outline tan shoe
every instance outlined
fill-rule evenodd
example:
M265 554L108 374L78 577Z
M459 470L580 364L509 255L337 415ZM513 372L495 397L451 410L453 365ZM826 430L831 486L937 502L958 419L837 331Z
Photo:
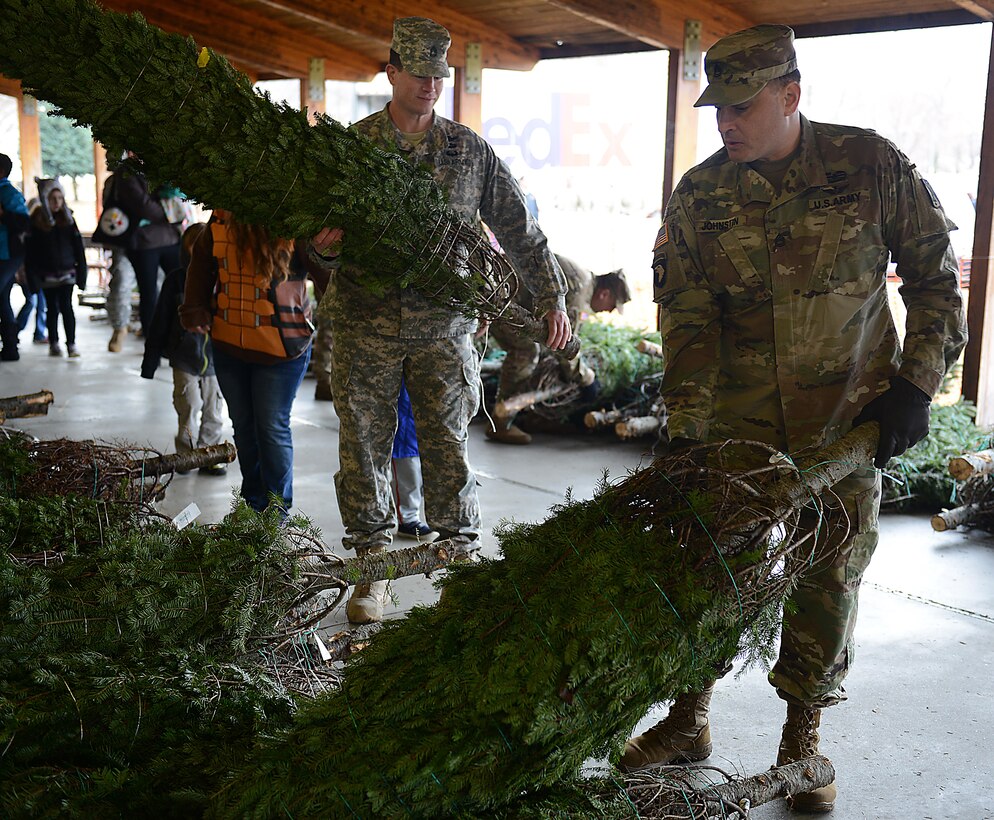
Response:
M495 430L487 429L484 433L489 440L501 443L519 445L526 445L531 443L532 439L531 435L512 424L505 428L498 424Z
M127 328L113 328L112 335L108 343L108 351L114 353L120 352L122 349L123 342L127 334Z
M804 707L788 703L787 708L787 718L784 724L777 762L779 766L819 754L818 743L820 738L817 730L820 724L820 709ZM834 782L827 786L789 796L787 800L789 807L797 812L818 813L832 812L837 796L837 788Z
M347 604L346 612L349 622L355 624L362 624L381 621L387 592L388 581L376 581L368 584L357 584Z
M648 767L700 761L708 757L712 750L708 713L714 686L712 682L703 692L683 694L676 698L666 718L642 734L628 741L618 765L622 771L634 771Z

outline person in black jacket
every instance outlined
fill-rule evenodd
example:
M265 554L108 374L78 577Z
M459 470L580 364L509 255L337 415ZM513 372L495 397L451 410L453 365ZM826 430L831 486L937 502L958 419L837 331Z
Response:
M59 340L58 321L62 317L66 338L68 357L73 358L80 356L76 343L76 324L72 301L73 287L86 287L87 267L81 234L65 201L64 191L55 179L36 179L39 192L39 200L31 215L31 231L26 244L25 269L29 289L33 292L44 289L48 311L47 320L50 356L63 356Z
M126 253L133 267L139 292L139 310L142 333L147 334L155 309L158 292L158 269L168 272L180 267L180 232L176 225L170 223L158 197L151 192L147 180L141 173L123 165L114 171L115 196L120 207L137 227L133 232L131 245Z
M215 372L210 338L207 334L187 331L182 328L177 312L184 299L186 273L192 245L207 228L205 223L193 223L184 233L181 246L181 264L167 274L160 290L155 310L145 340L145 350L141 370L141 377L152 380L163 355L169 360L173 377L173 404L178 416L178 430L175 440L176 451L180 452L221 443L224 403ZM200 468L202 474L219 476L227 473L224 465L218 464ZM196 420L200 412L199 426Z

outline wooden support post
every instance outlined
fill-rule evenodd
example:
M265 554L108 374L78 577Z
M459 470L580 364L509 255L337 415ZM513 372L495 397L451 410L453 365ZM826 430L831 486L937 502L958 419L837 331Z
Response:
M301 107L306 110L310 123L315 122L315 114L326 114L325 83L325 61L321 58L310 58L309 63L309 77L301 79L300 90Z
M93 146L94 165L96 198L95 205L95 215L97 220L99 220L102 210L103 205L102 200L102 195L104 184L110 173L107 167L107 157L105 148L101 143L94 141Z
M684 50L672 49L669 53L668 81L662 205L663 211L675 186L684 173L696 164L698 132L698 111L693 106L700 93L700 79L686 79L684 69L686 59L701 65L701 59L699 54L686 57Z
M42 176L42 162L38 106L35 98L22 92L18 95L18 115L21 165L22 169L22 190L26 200L37 196L37 187L33 179Z
M977 404L976 423L983 428L994 424L994 381L991 370L994 359L994 333L985 332L985 316L994 314L990 308L994 298L994 290L990 286L992 233L994 235L994 32L992 32L992 45L988 74L986 99L980 156L980 165L973 251L969 290L968 317L969 339L964 356L962 395Z
M482 70L481 47L479 43L467 43L466 66L454 67L453 119L467 126L482 136Z

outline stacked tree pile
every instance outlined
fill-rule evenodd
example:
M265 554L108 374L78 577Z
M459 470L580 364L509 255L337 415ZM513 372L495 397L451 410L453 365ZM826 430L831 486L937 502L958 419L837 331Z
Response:
M146 449L64 440L40 442L4 428L0 433L0 537L6 547L0 564L0 814L6 817L81 816L194 816L201 813L207 797L260 732L289 726L296 692L323 688L336 678L314 668L301 641L309 629L300 606L310 581L298 558L313 549L313 538L239 506L217 527L178 530L154 512L150 502L167 486L174 463ZM231 458L227 450L199 454L202 466Z
M963 489L960 484L966 476L958 477L947 468L951 457L984 449L991 445L991 431L978 428L975 423L976 407L972 402L961 400L953 404L932 403L930 415L930 429L928 437L906 452L888 462L883 481L883 509L908 512L923 512L930 515L941 509L958 505Z
M662 374L662 359L653 353L653 338L658 338L658 332L612 324L593 318L582 323L576 333L582 347L584 360L596 373L599 389L596 399L584 401L582 389L563 374L564 369L557 357L546 352L541 356L527 390L516 396L508 397L494 405L495 416L511 419L521 412L520 423L525 427L540 427L544 429L583 430L614 429L621 439L656 433L659 428L659 384ZM484 369L484 382L487 395L493 397L496 392L501 352L498 345L493 345L493 366Z
M955 506L945 509L933 516L932 521L933 529L940 532L954 529L960 525L983 529L989 532L994 531L994 450L987 449L982 451L965 453L950 460L948 466L949 475L957 482L958 490L955 497Z

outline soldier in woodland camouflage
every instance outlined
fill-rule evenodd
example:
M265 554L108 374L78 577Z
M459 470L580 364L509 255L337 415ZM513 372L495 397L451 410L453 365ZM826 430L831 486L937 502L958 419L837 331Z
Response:
M478 358L471 340L477 322L454 309L440 307L415 289L398 287L379 297L361 287L363 272L344 266L335 270L320 307L330 317L333 342L332 387L340 422L340 468L335 478L338 501L346 531L345 546L363 552L388 548L396 522L390 491L390 468L401 376L405 377L417 425L424 480L425 509L429 524L444 538L451 538L472 550L479 546L481 519L474 474L467 459L468 424L477 411L480 394ZM529 214L519 184L485 141L468 128L435 115L433 109L449 71L446 60L450 38L445 28L426 18L396 19L387 75L394 89L389 106L353 126L379 146L429 170L447 195L450 208L467 222L479 224L483 218L498 238L514 267L528 278L528 287L535 296L535 314L546 318L549 328L548 347L562 349L572 334L564 309L564 277L539 227ZM358 623L381 619L386 582L356 585L347 609L350 620ZM315 251L333 255L337 243L349 241L338 228L328 227L314 238Z
M953 229L930 186L892 143L869 130L810 122L798 112L800 87L791 29L765 24L725 37L706 53L708 86L696 105L715 105L724 148L683 176L670 200L654 248L655 298L661 309L661 331L666 360L662 388L672 446L731 438L759 440L792 454L833 441L859 423L878 420L881 430L877 469L928 434L929 402L966 342L963 306L948 232ZM780 654L769 680L788 705L778 764L816 753L821 709L844 700L843 681L851 664L859 582L877 544L881 474L864 467L837 486L824 520L808 516L818 544L811 567L785 609ZM620 765L627 768L705 758L711 750L708 710L712 685L676 700L667 719L628 743ZM885 282L888 262L895 261L908 314L904 342L900 344L888 304ZM831 811L836 786L792 796L790 805L801 811Z
M555 254L567 282L566 311L575 335L583 316L596 312L623 311L624 304L632 299L623 269L595 276L590 270L563 256ZM491 332L506 354L501 366L497 397L498 401L531 389L531 378L539 361L540 349L537 343L512 333L498 323ZM567 370L562 377L583 386L585 401L593 401L597 392L596 373L585 363L581 354L565 364ZM498 422L496 428L486 430L487 439L503 443L524 445L531 443L531 436L512 422L504 426ZM515 300L529 311L533 310L533 298L527 288L520 288Z

